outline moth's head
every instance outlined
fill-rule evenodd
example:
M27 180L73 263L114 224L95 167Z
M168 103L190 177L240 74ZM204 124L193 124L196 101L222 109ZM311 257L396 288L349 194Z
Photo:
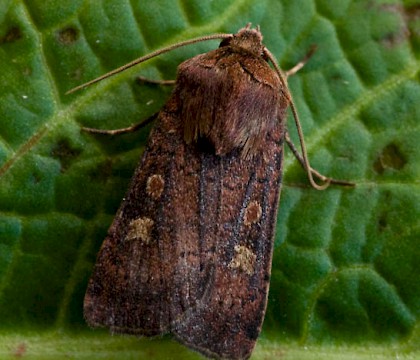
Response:
M257 56L264 56L264 46L262 43L263 37L260 31L259 26L255 29L251 29L251 24L247 24L244 28L241 29L235 34L230 38L225 39L221 42L220 47L226 46L230 46L234 48L242 49Z

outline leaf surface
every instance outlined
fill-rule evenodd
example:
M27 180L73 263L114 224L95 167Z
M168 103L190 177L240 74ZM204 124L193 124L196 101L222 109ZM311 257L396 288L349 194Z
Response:
M5 0L0 3L0 307L0 332L5 334L50 331L77 332L82 353L87 350L82 341L87 335L82 313L83 296L96 254L129 183L151 128L115 138L95 136L80 131L82 126L108 129L126 127L158 111L170 94L170 89L138 84L135 79L138 74L157 79L175 78L176 67L181 61L219 46L216 42L206 42L176 50L75 94L64 95L69 89L161 47L183 40L217 32L235 32L249 22L261 26L265 44L277 58L283 70L293 67L315 43L319 49L303 69L288 81L300 115L312 166L324 174L355 182L356 188L331 187L321 192L311 189L303 171L291 153L286 151L283 186L278 218L269 303L261 342L255 354L256 358L289 341L313 346L321 353L323 347L341 344L361 346L396 347L409 353L419 351L420 275L420 83L420 3L416 1L302 1L264 0L151 2L121 1L76 1L66 4L55 0L26 2ZM39 335L41 344L49 344L49 335ZM297 144L292 122L289 118L289 131ZM97 340L101 344L108 342L108 336L99 335ZM3 343L19 341L6 335ZM173 343L163 340L169 354Z

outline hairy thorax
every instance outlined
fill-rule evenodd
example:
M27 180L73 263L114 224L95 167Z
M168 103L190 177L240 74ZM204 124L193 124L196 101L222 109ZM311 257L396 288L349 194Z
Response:
M184 139L187 143L204 141L211 146L217 155L224 155L240 147L244 156L251 155L259 150L268 132L284 118L284 113L288 105L288 101L278 77L263 58L253 53L247 48L242 47L240 42L231 45L223 46L213 51L197 56L182 63L178 69L177 86L174 92L177 101L177 110L184 123ZM249 47L249 41L245 44Z

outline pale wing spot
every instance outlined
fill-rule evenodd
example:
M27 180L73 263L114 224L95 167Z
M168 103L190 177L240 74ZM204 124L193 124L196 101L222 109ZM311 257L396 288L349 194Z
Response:
M228 267L232 269L238 269L244 271L246 274L251 275L254 273L255 268L256 256L253 251L245 246L240 245L236 245L234 249L235 250L235 254L233 258L229 264Z
M132 220L130 223L128 232L126 236L126 240L132 240L139 239L143 242L147 244L151 241L151 233L154 223L152 219L146 217L143 217Z
M246 226L250 226L253 224L258 222L261 217L262 213L262 210L260 204L256 201L251 201L245 210L244 217L244 223Z
M160 198L164 189L164 180L162 176L158 174L154 174L147 179L146 190L147 194L155 200Z

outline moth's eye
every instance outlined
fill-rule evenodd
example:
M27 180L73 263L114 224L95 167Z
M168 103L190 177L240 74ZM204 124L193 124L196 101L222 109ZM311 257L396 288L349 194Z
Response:
M228 46L230 45L232 38L225 38L227 39L223 39L219 46L219 48L221 47Z

